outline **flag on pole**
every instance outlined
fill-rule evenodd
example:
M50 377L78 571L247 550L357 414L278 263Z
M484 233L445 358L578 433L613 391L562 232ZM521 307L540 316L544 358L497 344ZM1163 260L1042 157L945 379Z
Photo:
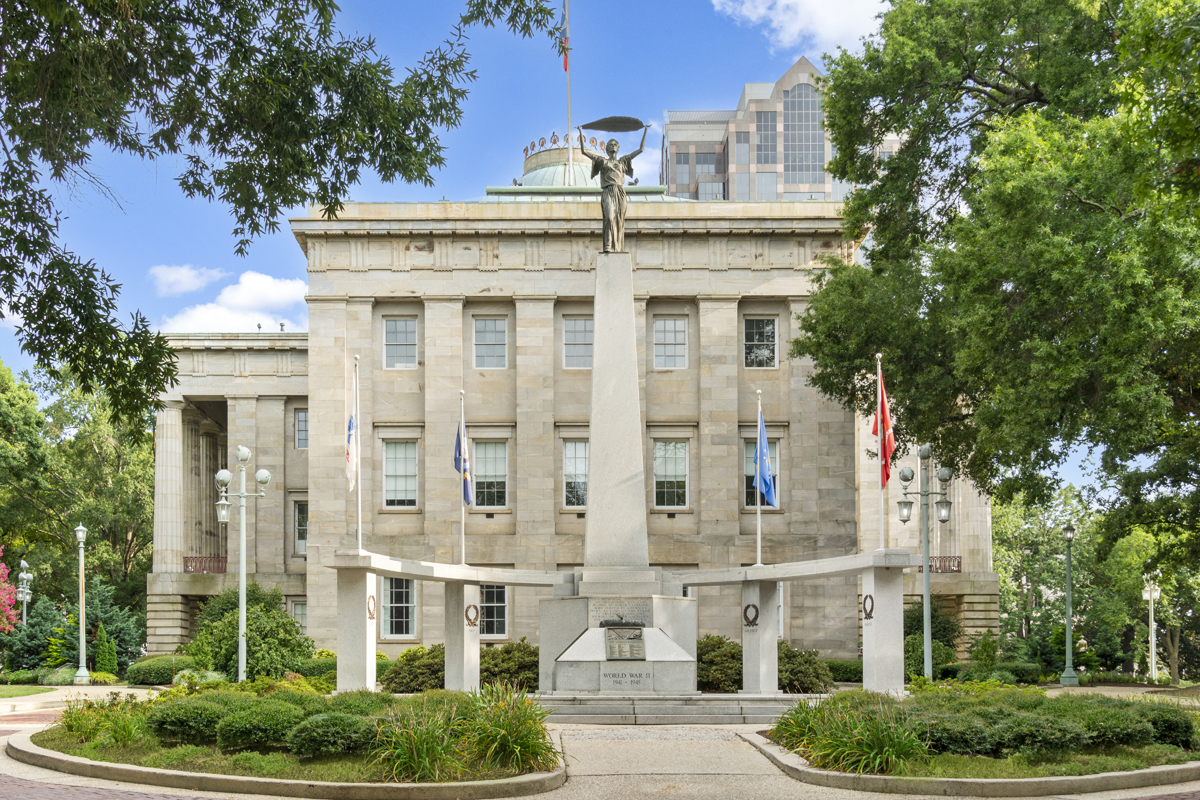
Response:
M775 482L773 478L773 471L770 458L769 443L766 435L764 419L760 408L758 434L754 459L756 470L754 484L757 490L761 493L767 504L773 508L779 507L776 495Z
M561 40L564 51L563 56L563 65L564 71L569 71L569 31L566 7L564 4L564 9L561 15L558 24L558 29L562 32L562 36ZM570 135L570 131L568 131L568 138Z
M878 436L880 444L881 472L882 486L886 486L890 476L890 460L896 448L895 440L890 415L888 400L884 386L881 369L878 376L879 388L879 401L872 431L872 435ZM880 427L882 423L882 432Z
M472 480L469 465L469 455L463 441L463 425L460 425L456 438L454 453L454 469L461 474L463 502L467 505L471 505L473 498Z
M347 433L346 454L346 475L349 485L349 489L353 489L355 485L357 469L357 463L358 439L355 416L352 413L349 418Z

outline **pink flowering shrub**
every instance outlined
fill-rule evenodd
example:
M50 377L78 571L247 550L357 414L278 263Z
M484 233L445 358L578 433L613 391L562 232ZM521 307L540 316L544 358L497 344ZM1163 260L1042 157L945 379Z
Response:
M0 562L0 633L5 633L12 629L18 618L18 612L16 608L16 589L8 579L9 572L6 565ZM3 556L3 547L0 545L0 556Z

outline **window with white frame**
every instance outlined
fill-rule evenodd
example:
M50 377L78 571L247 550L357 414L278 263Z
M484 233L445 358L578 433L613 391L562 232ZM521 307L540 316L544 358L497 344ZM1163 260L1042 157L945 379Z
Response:
M417 320L413 318L384 319L385 331L385 368L389 369L406 368L415 368L417 364Z
M506 338L507 318L474 318L474 331L475 367L482 369L501 369L506 368Z
M295 414L295 447L298 449L304 449L308 448L308 409L296 409Z
M746 368L774 368L778 367L777 354L777 336L776 332L777 322L776 318L757 318L745 317L743 329L744 364Z
M413 441L386 441L384 445L384 508L415 508L417 504L417 443Z
M587 506L587 488L589 444L588 440L564 440L563 448L564 508L582 508Z
M480 637L507 637L507 586L480 584Z
M654 322L654 365L656 369L674 369L687 367L687 337L688 321L687 317L655 317Z
M504 508L507 503L507 441L479 441L474 444L475 457L474 468L475 506L482 508Z
M293 508L294 534L294 555L305 555L307 550L308 506L307 501L295 501Z
M306 601L293 601L291 605L292 609L292 617L299 625L302 634L306 633L307 619L307 605Z
M744 467L744 496L743 500L746 508L751 509L755 508L755 490L754 483L755 467L754 460L756 440L752 439L744 441L745 456ZM776 490L776 499L780 500L778 481L778 439L768 439L768 447L772 470L772 481ZM770 507L764 495L759 491L759 501L763 507Z
M592 368L594 327L594 321L592 317L568 317L563 319L564 325L564 369L588 369Z
M687 508L688 498L687 484L688 474L688 450L687 441L669 441L655 440L654 448L655 506L661 508Z
M415 582L411 579L384 577L381 581L380 601L381 621L381 637L386 638L410 638L415 636Z

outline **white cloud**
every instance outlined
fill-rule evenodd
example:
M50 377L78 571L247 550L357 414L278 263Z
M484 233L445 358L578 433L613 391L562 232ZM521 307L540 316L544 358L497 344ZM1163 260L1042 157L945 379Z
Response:
M882 0L845 0L835 3L824 0L713 0L714 9L729 16L742 23L770 28L769 36L773 47L778 49L805 48L810 60L819 67L821 54L836 52L837 45L856 52L862 37L875 31L878 26L877 14L884 10Z
M301 279L282 279L248 270L240 275L238 283L223 288L214 302L189 307L163 320L161 330L169 332L256 332L260 324L264 332L279 330L279 323L283 321L288 331L302 331L307 329L307 308L303 304L308 285Z
M155 283L158 296L162 297L178 295L198 290L228 275L225 271L217 269L198 269L190 265L160 265L149 268L148 273Z

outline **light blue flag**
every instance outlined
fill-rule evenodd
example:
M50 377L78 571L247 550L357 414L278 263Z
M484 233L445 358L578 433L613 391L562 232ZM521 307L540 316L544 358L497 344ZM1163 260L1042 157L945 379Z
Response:
M463 502L468 505L472 505L473 497L472 480L469 465L469 456L462 442L462 428L461 425L456 435L454 454L454 469L461 474Z
M754 485L763 496L767 504L773 508L779 508L770 456L769 445L765 429L765 422L760 409L758 432L754 461L756 468L756 474Z

